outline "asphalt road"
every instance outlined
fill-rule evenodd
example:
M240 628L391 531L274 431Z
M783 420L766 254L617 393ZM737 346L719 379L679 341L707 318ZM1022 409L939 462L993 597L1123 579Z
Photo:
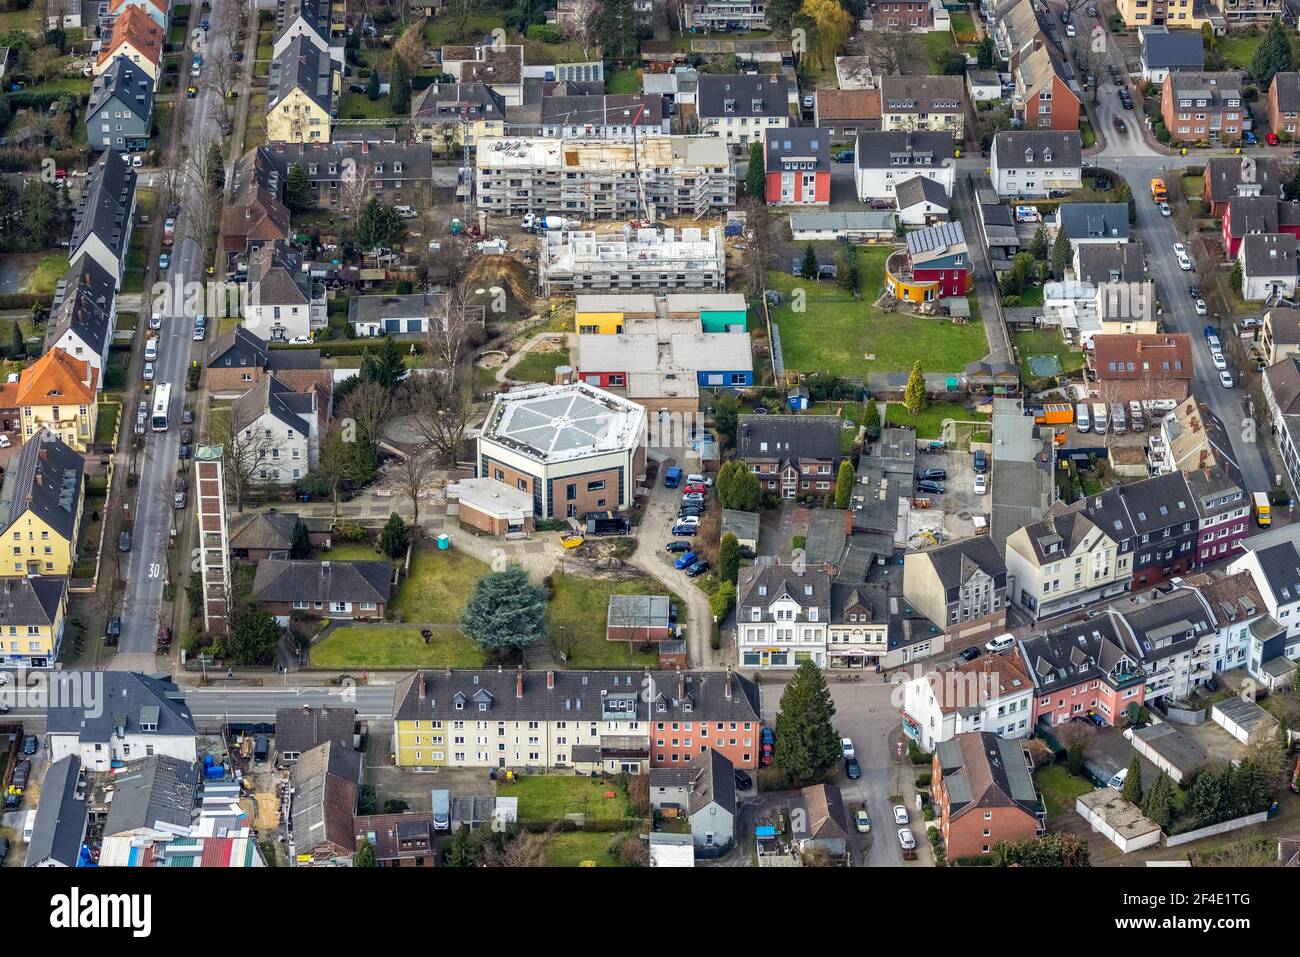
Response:
M187 567L168 569L167 545L173 523L184 519L193 512L173 510L172 499L174 480L177 475L180 419L185 400L185 375L195 344L192 340L193 317L182 315L181 303L175 303L172 310L164 314L154 384L155 393L160 383L172 384L170 427L165 433L147 432L138 470L135 501L127 503L128 517L133 520L132 549L123 574L126 580L122 632L115 667L140 668L140 655L153 655L158 630L164 582L170 574L178 583L186 577ZM178 240L172 251L170 269L156 274L156 281L166 279L170 285L207 279L199 245L186 235L183 218L196 200L193 188L187 185L176 233ZM190 151L206 150L220 127L209 120L221 106L221 94L201 77L187 138ZM214 0L210 17L213 31L218 31L228 12L222 0ZM124 429L134 425L133 410L124 410ZM141 324L148 322L148 294L141 312Z

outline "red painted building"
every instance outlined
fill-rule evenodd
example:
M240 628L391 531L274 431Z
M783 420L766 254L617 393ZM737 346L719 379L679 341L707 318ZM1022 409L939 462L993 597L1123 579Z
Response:
M1026 130L1048 129L1066 131L1079 129L1081 102L1070 87L1062 60L1049 45L1044 44L1025 54L1015 71L1016 94L1012 107Z
M1028 761L1020 741L1000 737L991 733L974 732L959 735L936 746L932 761L932 797L947 860L989 854L998 842L1016 843L1039 837L1046 831L1041 816L1044 812L1030 773Z
M1130 705L1142 706L1144 700L1145 680L1139 663L1127 655L1110 616L1100 616L1021 640L1019 647L1023 665L1035 684L1033 725L1050 728L1076 719L1114 725Z
M830 200L830 137L828 132L817 128L771 128L764 132L764 159L766 178L766 199L770 205L828 205Z
M883 26L895 27L900 26L915 28L927 27L930 23L930 4L924 0L877 0L873 6L873 24L877 29Z
M1237 196L1228 202L1223 213L1221 238L1229 259L1236 259L1245 236L1254 233L1279 233L1279 202L1276 197L1260 196ZM1300 236L1300 223L1291 223L1287 231Z

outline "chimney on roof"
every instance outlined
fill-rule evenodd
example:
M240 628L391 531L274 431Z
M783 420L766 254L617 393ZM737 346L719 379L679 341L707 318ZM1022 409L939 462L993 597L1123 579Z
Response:
M418 696L420 700L425 700L427 689L425 676L423 672L420 672L418 676Z
M553 670L548 670L547 675L547 690L554 690L555 684L554 680L555 678L555 674Z
M684 674L679 668L678 673L678 683L677 698L680 700L685 698L685 685Z
M728 666L725 677L724 686L724 696L727 700L731 700L733 694L732 687L732 672L729 666Z
M516 690L516 698L521 700L524 696L524 690L522 674L522 668L521 665L517 671Z

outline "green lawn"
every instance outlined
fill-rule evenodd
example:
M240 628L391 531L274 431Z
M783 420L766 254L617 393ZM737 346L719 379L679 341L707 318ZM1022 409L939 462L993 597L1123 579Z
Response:
M989 421L989 416L984 413L976 413L959 403L930 402L916 417L909 414L901 402L889 402L887 413L888 425L907 426L914 427L918 438L941 439L942 421L949 418L960 421Z
M642 652L632 643L607 641L605 637L609 596L613 594L663 594L665 590L661 584L648 580L614 581L558 572L552 576L555 593L549 608L552 636L571 633L577 639L566 665L571 668L657 667L658 657L657 651ZM674 597L680 615L684 613L680 602Z
M376 551L369 542L334 542L329 550L317 550L313 557L319 560L342 561L378 561L387 560L383 554Z
M507 373L508 377L515 380L525 382L533 381L548 384L554 382L554 370L556 366L569 364L569 355L563 351L531 351L518 361Z
M945 33L935 31L925 34L925 46L931 75L940 75L942 71L939 64L939 58L944 53L957 51L957 43L952 33Z
M1028 367L1027 357L1037 355L1056 355L1063 371L1067 373L1082 369L1084 362L1084 354L1080 351L1071 350L1064 342L1059 331L1054 328L1018 331L1014 334L1013 341L1019 352L1021 360L1020 365L1022 378L1027 380L1031 378Z
M489 572L489 568L484 562L455 549L440 551L428 544L415 550L410 576L402 581L397 597L391 607L408 622L458 622L475 582Z
M96 442L106 443L111 442L116 428L120 412L120 405L116 403L102 402L98 405L97 413L96 436Z
M1074 808L1076 798L1093 790L1093 786L1086 778L1070 776L1065 766L1060 764L1055 764L1040 770L1034 774L1034 782L1040 793L1045 804L1048 819Z
M40 259L28 280L28 292L37 295L52 295L59 279L66 273L69 267L69 256L57 253L53 253L44 256Z
M1034 285L1022 291L1020 295L1020 305L1023 307L1042 306L1044 301L1044 287L1041 285Z
M975 43L978 39L973 17L967 12L955 12L950 15L951 30L956 40L962 43Z
M978 321L959 326L935 317L921 317L883 311L873 304L884 290L884 265L894 247L871 247L859 249L862 279L861 298L855 301L850 293L829 281L813 282L773 270L767 275L768 288L781 292L782 304L771 315L779 326L785 369L808 373L821 371L840 376L864 379L870 373L908 370L916 358L921 357L928 372L959 372L989 351L983 327ZM793 312L792 292L800 288L806 295L805 312Z
M475 13L468 16L464 31L459 30L455 15L425 19L423 29L426 42L434 49L443 45L472 40L476 42L496 28L503 28L506 22L500 15Z
M640 82L636 69L614 70L606 77L606 91L610 94L637 94L640 90Z
M11 31L24 31L30 33L37 33L41 30L40 23L42 4L33 3L25 9L0 12L0 33L7 33Z
M1216 48L1230 66L1243 70L1249 70L1256 49L1263 38L1264 34L1262 27L1256 36L1244 35L1221 37L1216 40ZM1296 56L1300 59L1300 44L1293 36L1292 45ZM1262 100L1266 91L1260 91Z
M338 115L339 119L349 119L362 118L367 119L392 118L391 96L382 96L372 101L363 93L346 92L340 97Z
M435 628L430 642L426 644L418 628L377 628L360 625L337 628L312 647L310 658L312 667L326 669L371 668L375 669L456 668L480 668L483 663L483 655L454 627Z
M519 801L519 818L520 822L562 821L567 813L585 813L596 822L611 822L624 820L629 805L626 793L609 780L557 773L544 775L522 775L511 781L497 783L496 797L517 797ZM613 835L609 833L604 835L606 846Z
M592 861L596 867L621 867L623 866L609 854L609 847L615 835L610 832L563 832L547 836L544 854L544 862L546 867L579 867L586 861Z

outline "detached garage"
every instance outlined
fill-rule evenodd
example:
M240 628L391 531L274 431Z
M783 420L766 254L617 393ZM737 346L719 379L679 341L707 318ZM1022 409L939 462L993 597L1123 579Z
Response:
M1258 741L1271 739L1278 733L1279 721L1253 701L1236 697L1232 697L1212 705L1211 718L1241 743L1249 745Z
M1101 788L1076 798L1076 810L1089 824L1092 830L1102 834L1125 854L1160 843L1161 829L1155 822L1145 817L1137 806L1123 799L1118 791L1108 788Z

